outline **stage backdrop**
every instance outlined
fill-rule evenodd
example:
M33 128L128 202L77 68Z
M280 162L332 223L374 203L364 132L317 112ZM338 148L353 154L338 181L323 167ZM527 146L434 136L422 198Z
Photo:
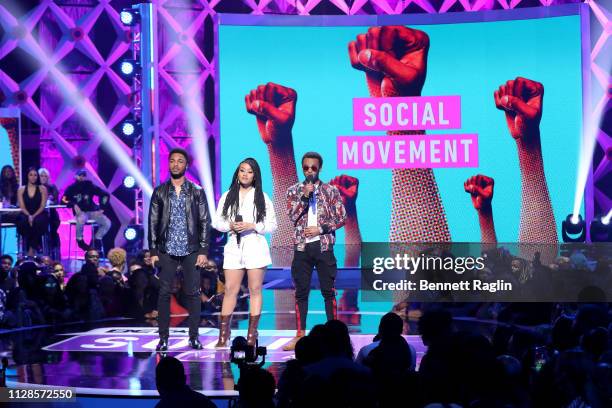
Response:
M274 185L283 186L304 178L299 159L308 150L319 151L325 160L321 177L325 182L343 174L352 177L337 181L347 187L357 179L356 217L362 241L389 241L392 224L392 170L338 170L337 136L384 135L385 131L363 132L353 130L353 98L370 96L365 74L352 66L349 57L349 44L373 26L399 25L425 33L429 40L429 51L426 61L426 75L421 96L461 96L461 127L450 130L427 130L426 134L478 134L478 167L436 168L433 172L451 240L473 242L481 240L478 216L463 183L471 176L482 174L494 179L493 216L499 242L518 242L523 183L542 183L529 178L529 163L519 163L517 143L511 135L504 111L495 106L494 92L519 77L531 80L525 87L535 90L532 96L523 88L524 102L537 93L538 82L543 88L540 129L541 149L547 185L559 239L562 219L572 210L582 124L583 94L581 19L579 15L556 15L528 9L517 11L416 16L410 15L383 17L304 17L220 15L218 47L222 188L226 190L236 167L244 157L255 157L261 165L265 190L272 198ZM295 118L277 126L260 113L260 129L255 116L247 111L247 105L255 100L269 100L291 114L291 101L296 95ZM275 198L277 217L286 211L279 189ZM275 87L257 87L272 83L291 89ZM344 231L339 231L338 240L344 243ZM292 139L294 154L286 152ZM367 42L366 48L377 47ZM248 105L253 113L258 108ZM273 161L284 158L281 164ZM424 241L432 238L424 234ZM393 47L413 46L398 44Z

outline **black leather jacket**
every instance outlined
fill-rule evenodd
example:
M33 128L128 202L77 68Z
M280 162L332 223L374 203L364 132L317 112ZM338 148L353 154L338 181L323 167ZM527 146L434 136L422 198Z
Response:
M206 195L203 189L197 185L185 180L182 188L186 188L186 210L188 237L188 251L191 253L196 252L200 255L208 255L211 220L207 205ZM156 256L161 252L165 252L170 213L170 202L169 193L173 187L171 181L169 180L154 189L151 199L149 211L148 228L148 245L152 256Z

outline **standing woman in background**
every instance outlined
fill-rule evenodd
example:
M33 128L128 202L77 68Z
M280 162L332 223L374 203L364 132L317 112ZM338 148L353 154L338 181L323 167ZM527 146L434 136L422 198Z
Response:
M57 208L50 208L49 213L50 230L49 232L50 256L54 259L60 259L61 257L60 240L58 232L61 223ZM41 186L46 187L48 195L47 204L52 205L58 205L60 197L58 189L55 185L51 183L49 170L45 168L39 168L38 171Z
M41 238L45 233L49 231L49 219L45 208L48 196L46 187L40 185L39 176L37 170L32 167L27 170L27 182L24 186L20 187L17 193L19 206L21 210L17 220L17 229L19 234L24 238L28 256L34 256L36 252L41 246Z
M212 226L220 232L229 232L229 238L224 250L225 295L223 300L219 328L219 337L216 348L227 348L230 335L230 324L241 282L246 270L250 297L250 308L247 341L249 345L256 345L258 336L257 330L262 308L262 285L266 267L272 263L268 243L263 234L272 233L278 227L272 202L262 188L261 173L258 163L252 158L247 158L240 163L233 176L229 190L222 195L217 208L217 213Z

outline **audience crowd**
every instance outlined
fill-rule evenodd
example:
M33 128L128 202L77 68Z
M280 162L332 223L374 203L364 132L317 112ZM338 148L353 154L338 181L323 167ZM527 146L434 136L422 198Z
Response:
M101 264L100 253L93 248L86 252L84 261L79 270L71 274L66 274L64 265L46 256L38 258L24 258L15 262L11 255L0 255L0 329L5 329L44 324L55 324L67 322L117 317L128 317L153 320L157 318L157 303L159 284L155 269L151 264L149 251L144 251L137 256L128 260L126 251L120 248L112 248L108 254L108 262ZM216 311L219 305L219 295L223 290L223 276L218 276L217 264L212 260L201 270L201 297L203 304L203 310ZM173 310L178 313L185 310L181 307L183 299L181 288L182 275L178 272L174 285Z
M406 301L381 318L377 334L370 345L354 351L346 324L335 320L316 326L296 344L295 358L287 362L276 380L270 372L256 365L242 369L239 383L240 407L306 407L319 406L342 407L612 407L612 312L609 303L410 303ZM79 271L66 273L63 264L48 257L15 260L7 255L0 256L0 329L122 316L155 320L158 282L148 250L129 260L124 249L116 248L108 252L108 264L101 263L99 251L89 250ZM595 259L587 252L575 251L559 258L554 264L543 266L536 257L528 263L501 250L488 257L487 269L520 280L576 268L605 278L610 276L610 259L603 257ZM187 386L181 363L166 356L157 368L158 386L162 400L159 406L168 406L183 402L205 406L215 406ZM201 297L205 310L213 311L223 287L215 262L211 260L201 271ZM404 309L420 309L417 328L427 351L420 357L403 335L406 326ZM466 331L459 321L458 316L487 320L494 329L491 334L473 330ZM181 308L180 272L176 280L173 307Z

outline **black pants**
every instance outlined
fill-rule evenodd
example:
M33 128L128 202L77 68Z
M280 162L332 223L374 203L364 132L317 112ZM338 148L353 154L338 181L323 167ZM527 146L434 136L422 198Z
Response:
M159 289L158 304L159 318L158 316L160 338L168 339L169 333L170 311L170 301L173 282L179 265L181 266L183 275L182 289L184 293L189 314L188 322L190 339L198 336L198 330L200 319L201 308L200 297L200 275L196 268L197 252L184 256L174 256L163 253L159 253Z
M321 292L325 302L325 307L327 319L331 320L336 318L336 308L335 289L334 285L337 272L337 268L336 259L332 249L321 253L320 240L306 244L305 251L294 251L294 256L291 269L292 277L295 289L297 330L305 330L312 273L314 267L316 267L320 284Z
M17 232L23 237L26 251L30 248L37 250L41 247L42 242L41 241L42 236L49 231L49 218L47 212L43 211L34 218L32 225L30 225L28 217L24 213L20 213L17 218Z

